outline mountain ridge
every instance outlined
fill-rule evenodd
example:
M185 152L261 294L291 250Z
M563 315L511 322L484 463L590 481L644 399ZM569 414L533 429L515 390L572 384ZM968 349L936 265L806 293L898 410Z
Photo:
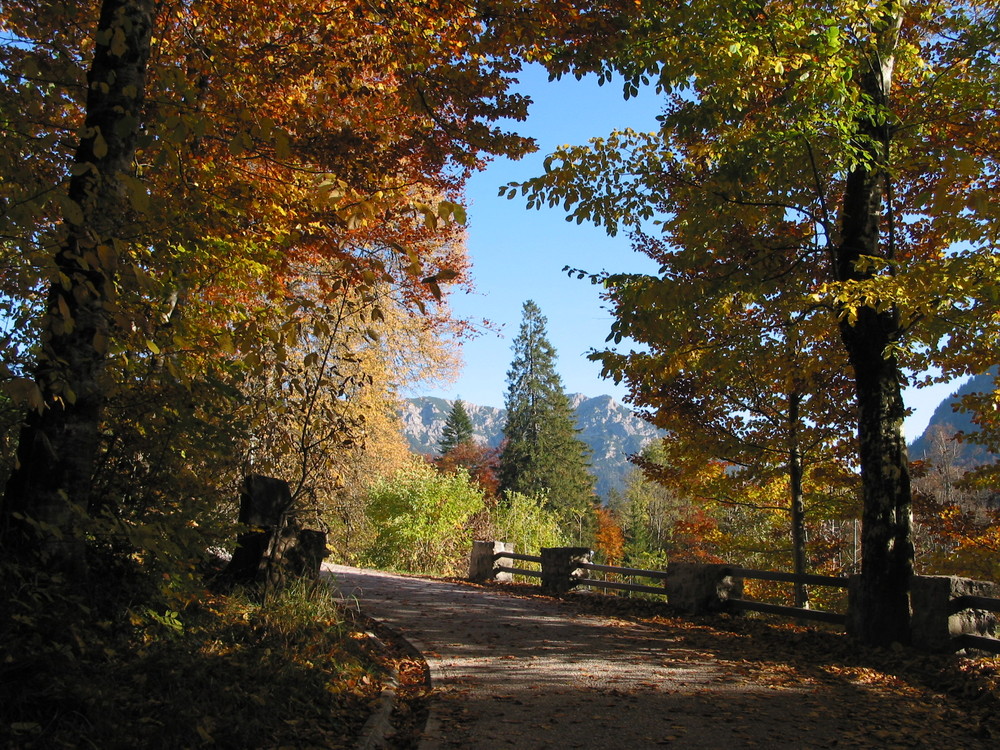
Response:
M992 369L974 377L959 387L949 396L941 400L935 409L924 431L908 446L911 459L932 459L935 452L935 441L943 437L951 441L958 432L973 433L979 429L973 422L971 413L959 411L954 408L963 396L974 393L988 393L994 391L994 379L997 374L997 368ZM998 457L983 446L965 441L955 441L953 445L959 465L970 466L995 462Z
M652 440L662 435L661 431L644 421L627 407L608 395L592 397L574 393L567 395L574 410L579 436L592 450L591 470L595 477L597 493L605 499L611 491L622 491L631 467L627 456L638 452ZM403 400L399 413L403 424L403 433L412 452L437 455L445 421L455 401L436 397L416 397ZM495 448L502 442L506 413L504 409L473 404L462 399L473 425L473 436L479 442Z

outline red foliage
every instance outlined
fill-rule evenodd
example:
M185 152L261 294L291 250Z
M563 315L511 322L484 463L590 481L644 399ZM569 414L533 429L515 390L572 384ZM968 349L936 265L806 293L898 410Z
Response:
M483 490L487 498L495 498L499 488L499 481L496 474L499 461L500 449L490 447L471 441L466 441L456 446L450 451L434 460L435 467L443 473L453 473L460 468L467 469L472 480L476 482Z

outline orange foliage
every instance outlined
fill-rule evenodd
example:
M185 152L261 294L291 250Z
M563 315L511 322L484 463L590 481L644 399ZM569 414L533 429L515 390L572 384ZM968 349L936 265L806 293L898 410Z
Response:
M606 560L606 564L615 565L620 563L624 553L625 539L623 531L611 512L607 508L597 507L596 512L598 527L596 533L595 545L598 551L602 552Z
M451 450L434 460L436 467L443 473L453 473L460 468L464 468L468 470L470 478L480 486L488 499L496 498L499 487L499 482L496 474L499 458L499 448L493 448L482 445L474 441L466 441L457 445Z
M955 504L939 503L926 496L918 496L915 505L915 514L921 530L927 533L928 538L917 546L918 555L917 562L921 572L929 574L958 575L985 580L1000 580L1000 510L975 506L963 507Z
M691 515L676 522L674 526L674 537L675 545L672 550L672 558L681 561L707 563L718 563L725 562L714 552L722 536L716 519L702 509L696 509Z

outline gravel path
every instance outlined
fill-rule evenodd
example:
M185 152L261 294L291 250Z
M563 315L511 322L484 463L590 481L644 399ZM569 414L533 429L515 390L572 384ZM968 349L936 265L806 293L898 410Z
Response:
M667 746L679 748L939 747L945 744L967 748L991 747L949 699L906 685L865 684L863 670L852 677L782 658L741 658L750 648L747 635L728 638L697 624L648 624L584 611L574 603L428 579L327 565L345 599L355 598L363 611L395 628L425 655L432 673L431 717L420 748L637 748Z

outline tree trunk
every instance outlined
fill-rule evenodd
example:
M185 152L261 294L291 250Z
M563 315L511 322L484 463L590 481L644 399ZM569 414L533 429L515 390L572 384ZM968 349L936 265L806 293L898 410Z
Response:
M900 375L895 356L884 357L885 348L894 342L895 316L865 308L854 326L842 324L842 334L854 369L858 407L858 427L863 503L861 551L861 578L856 599L857 615L851 627L852 632L867 644L887 645L895 641L906 643L909 637L909 585L913 570L913 548L911 536L911 499L907 450L902 429L904 410L899 381Z
M856 613L850 628L865 643L882 645L909 640L909 585L913 570L913 549L911 535L911 503L907 449L902 428L905 412L901 391L901 372L892 349L902 334L896 310L861 307L855 321L845 315L840 322L841 335L853 368L858 409L858 430L863 501L862 554L861 580L856 593ZM894 47L902 17L902 6L897 6L881 22L883 26L878 55L868 61L869 67L859 75L862 88L873 104L870 115L859 122L856 144L867 158L849 171L845 188L841 242L836 251L836 274L839 281L865 280L872 272L856 264L864 256L893 259L891 229L888 241L880 244L879 227L883 201L888 191L887 163L891 134L885 113L891 84Z
M44 397L44 409L28 412L20 434L16 468L6 485L1 517L5 548L22 557L36 549L45 563L72 575L85 572L82 541L74 531L81 514L86 512L99 439L99 424L105 397L104 373L118 244L129 234L129 194L119 175L132 171L138 134L153 20L154 0L103 0L93 62L89 72L84 127L75 156L64 214L65 239L53 257L55 270L48 293L46 314L42 324L42 344L34 375Z
M801 394L792 392L789 401L789 427L790 433L788 465L790 492L791 530L793 554L793 567L794 573L801 575L806 573L806 551L805 514L803 494L803 473L801 456L798 440ZM807 586L803 583L795 583L794 588L795 607L808 608L809 604Z

